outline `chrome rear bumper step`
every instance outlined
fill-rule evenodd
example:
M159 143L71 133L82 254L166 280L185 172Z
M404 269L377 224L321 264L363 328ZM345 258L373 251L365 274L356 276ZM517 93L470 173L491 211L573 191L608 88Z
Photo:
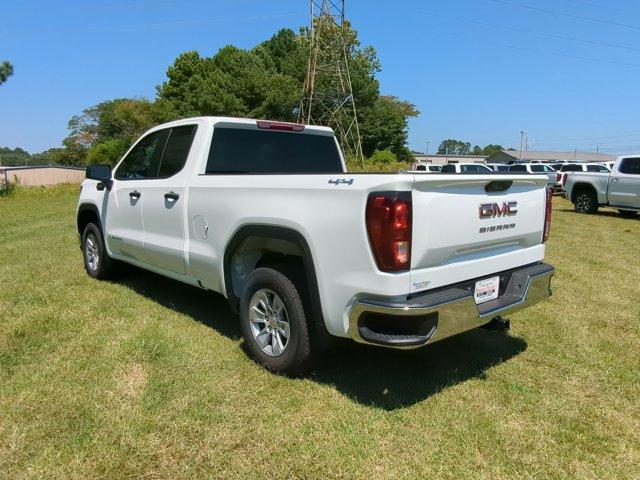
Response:
M400 348L414 348L428 344L486 324L496 317L512 313L540 302L551 295L550 281L555 272L553 265L539 263L497 274L501 277L500 297L494 300L476 305L472 286L475 280L459 284L432 292L428 292L407 298L401 301L376 298L358 298L349 311L349 332L352 338L358 342Z

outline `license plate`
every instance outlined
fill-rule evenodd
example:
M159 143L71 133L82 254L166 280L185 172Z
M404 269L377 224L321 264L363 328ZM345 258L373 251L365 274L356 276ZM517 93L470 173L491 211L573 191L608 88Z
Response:
M481 280L476 282L475 287L474 296L476 304L480 304L498 298L499 291L500 277L496 276L491 278Z

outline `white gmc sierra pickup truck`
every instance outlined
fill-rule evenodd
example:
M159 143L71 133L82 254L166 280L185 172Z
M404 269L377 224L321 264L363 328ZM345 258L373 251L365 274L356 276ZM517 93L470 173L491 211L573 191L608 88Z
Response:
M592 173L568 172L563 179L566 197L572 201L576 212L594 214L600 206L607 206L618 209L619 213L624 216L635 216L640 209L640 156L621 156L615 162L611 172Z
M546 175L454 174L347 174L343 156L332 131L327 128L257 120L205 117L177 121L150 129L136 142L112 171L108 166L88 166L77 209L77 225L87 273L96 278L106 278L120 260L189 284L223 294L238 314L249 352L257 362L274 371L295 374L305 371L329 336L349 337L359 342L401 348L415 348L488 323L499 316L534 304L548 297L553 267L542 262L550 224L551 197Z

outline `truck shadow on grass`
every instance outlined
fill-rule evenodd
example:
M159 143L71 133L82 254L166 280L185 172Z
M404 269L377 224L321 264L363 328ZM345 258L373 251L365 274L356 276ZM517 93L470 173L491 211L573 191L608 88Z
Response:
M527 344L523 339L499 332L476 329L415 350L402 351L356 344L341 347L329 353L323 365L314 376L317 381L332 385L339 391L356 402L386 410L401 408L417 403L447 388L471 379L484 379L488 368L506 361L527 349Z
M484 379L488 368L506 361L527 349L527 344L523 339L499 332L476 329L420 349L404 351L361 345L349 340L338 341L336 347L327 351L316 369L308 378L313 381L333 387L353 401L385 410L393 410L415 404L442 390L471 379ZM242 336L238 319L232 312L223 296L186 285L158 275L131 267L130 272L118 282L168 308L186 315L237 342Z

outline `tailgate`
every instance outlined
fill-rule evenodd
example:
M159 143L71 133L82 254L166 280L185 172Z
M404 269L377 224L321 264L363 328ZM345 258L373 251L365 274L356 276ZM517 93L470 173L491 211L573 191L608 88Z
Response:
M535 175L467 175L416 176L412 192L413 218L411 281L411 292L429 289L490 274L541 260L544 253L544 247L541 243L543 232L546 195L547 174ZM490 184L502 190L492 191L486 186Z

